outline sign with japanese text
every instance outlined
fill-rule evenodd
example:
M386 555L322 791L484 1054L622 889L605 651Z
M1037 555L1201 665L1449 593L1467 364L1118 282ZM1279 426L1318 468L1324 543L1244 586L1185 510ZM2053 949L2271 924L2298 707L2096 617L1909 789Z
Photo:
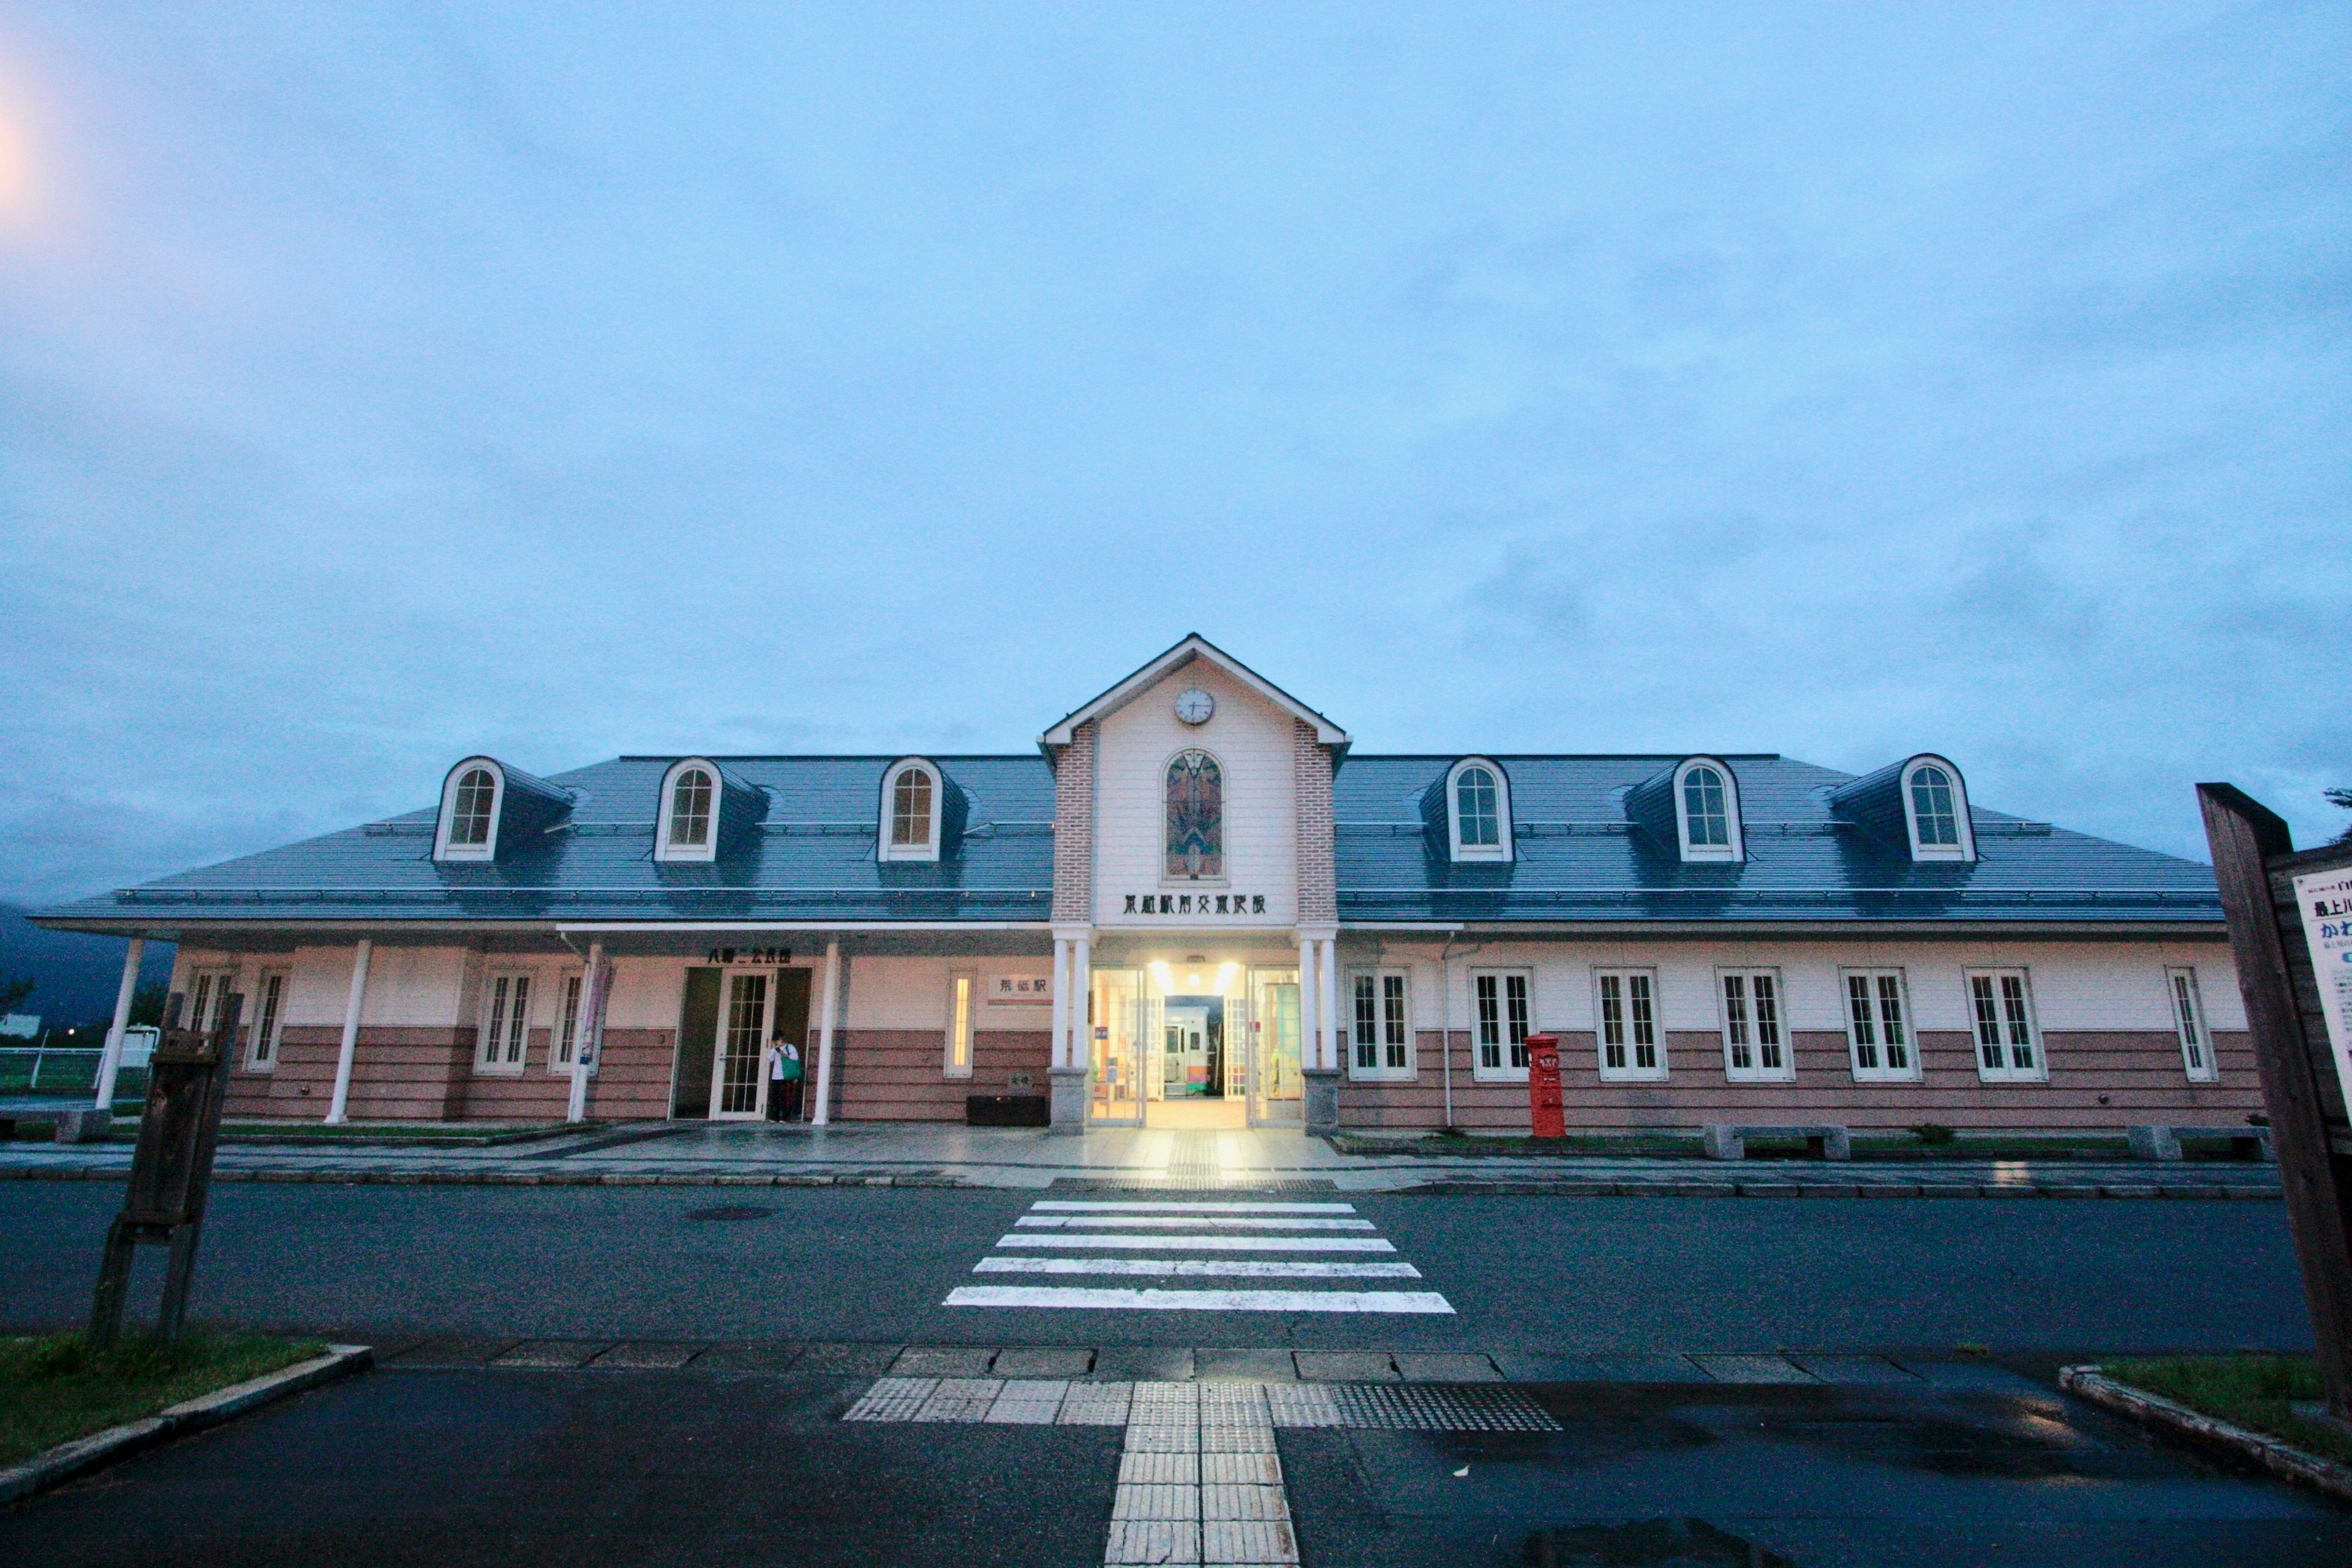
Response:
M2352 1103L2352 868L2338 868L2295 877L2294 886L2316 983L2331 1056L2347 1103Z
M1052 984L1050 976L1036 974L996 974L990 977L984 999L989 1005L1050 1005L1052 1001Z

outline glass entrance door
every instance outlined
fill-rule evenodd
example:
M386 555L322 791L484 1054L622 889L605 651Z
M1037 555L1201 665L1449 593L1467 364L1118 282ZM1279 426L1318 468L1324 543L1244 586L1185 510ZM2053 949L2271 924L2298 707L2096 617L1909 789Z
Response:
M1146 1026L1142 976L1136 971L1097 971L1093 977L1091 1019L1087 1031L1090 1040L1088 1120L1094 1124L1139 1125L1143 1112L1144 1087L1139 1075L1148 1054L1139 1048Z
M727 973L719 1015L713 1061L709 1117L714 1120L757 1120L764 1116L764 1058L773 978L768 972L734 971Z
M1303 1125L1303 1088L1298 983L1296 970L1256 972L1252 1024L1249 1110L1252 1125Z

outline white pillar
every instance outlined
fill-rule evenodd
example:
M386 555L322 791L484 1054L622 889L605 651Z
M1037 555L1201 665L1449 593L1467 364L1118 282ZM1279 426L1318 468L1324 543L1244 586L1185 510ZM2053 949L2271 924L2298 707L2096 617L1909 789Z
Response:
M349 1094L373 944L370 939L362 939L357 943L331 1104L325 1121L330 1124L346 1123Z
M592 941L574 1029L567 1121L579 1122L585 1119L589 1071L593 1051L601 1047L601 1029L609 971L601 942Z
M813 1125L826 1125L829 1121L829 1104L839 982L840 951L836 936L827 942L822 984L816 1092Z
M1091 984L1090 938L1081 935L1072 942L1069 1016L1071 1042L1067 1066L1076 1068L1091 1068L1091 1037L1088 1011Z
M122 1045L143 956L144 938L134 938L130 941L110 1026L104 1043L93 1104L100 1110L110 1110L113 1098Z
M1318 1068L1321 1065L1321 1047L1318 1002L1319 994L1316 971L1319 944L1310 938L1301 936L1298 944L1298 986L1302 1058L1302 1068Z
M1335 1068L1342 1065L1342 1057L1335 1037L1340 1026L1338 1001L1336 964L1336 938L1328 938L1320 942L1318 1009L1323 1033L1321 1065L1328 1068Z
M1051 1014L1052 1045L1050 1067L1065 1069L1072 1065L1069 1058L1067 1034L1070 1005L1068 977L1070 942L1057 936L1054 941L1051 984Z

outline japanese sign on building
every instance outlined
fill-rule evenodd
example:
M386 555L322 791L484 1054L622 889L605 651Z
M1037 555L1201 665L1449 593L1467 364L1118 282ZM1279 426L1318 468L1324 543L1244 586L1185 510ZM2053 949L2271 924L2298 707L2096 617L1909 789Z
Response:
M985 999L990 1005L1051 1005L1052 984L1050 976L1036 974L997 974L990 977Z
M2347 1103L2352 1103L2352 868L2339 868L2296 877L2294 885L2316 983L2332 1058Z

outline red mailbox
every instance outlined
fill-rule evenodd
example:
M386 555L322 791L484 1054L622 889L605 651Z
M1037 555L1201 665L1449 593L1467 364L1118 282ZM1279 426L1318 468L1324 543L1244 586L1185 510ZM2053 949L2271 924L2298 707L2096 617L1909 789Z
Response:
M1559 1038L1549 1034L1533 1033L1525 1037L1528 1055L1528 1084L1533 1137L1559 1139L1566 1135L1559 1078Z

